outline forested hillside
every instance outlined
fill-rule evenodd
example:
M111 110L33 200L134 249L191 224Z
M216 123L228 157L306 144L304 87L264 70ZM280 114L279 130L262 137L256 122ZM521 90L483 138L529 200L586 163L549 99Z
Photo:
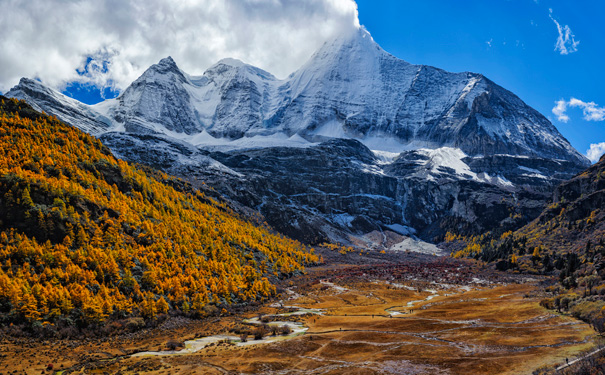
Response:
M558 275L559 284L550 288L553 297L544 301L545 306L562 311L568 311L577 317L589 322L599 331L605 331L605 156L600 161L575 177L557 187L554 193L552 203L547 206L538 218L515 232L491 233L472 238L464 238L450 233L447 237L447 241L454 250L453 257L473 257L495 263L497 268L504 270Z
M1 97L0 114L0 283L0 321L4 324L25 321L55 322L59 319L68 319L80 325L96 324L107 319L140 316L150 319L171 310L203 315L207 305L221 305L267 298L276 291L269 279L304 271L304 265L318 262L318 257L298 242L274 234L264 227L255 225L239 217L224 205L187 186L184 182L160 173L150 173L115 158L99 140L57 120L35 111L24 102Z
M605 254L605 157L598 162L573 178L557 187L553 195L552 201L534 221L514 232L499 233L495 231L478 237L465 238L450 233L446 238L446 242L467 244L463 249L455 249L453 256L458 257L470 256L489 261L499 261L501 269L518 268L524 271L535 272L549 272L555 269L561 269L569 262L587 264L600 264Z

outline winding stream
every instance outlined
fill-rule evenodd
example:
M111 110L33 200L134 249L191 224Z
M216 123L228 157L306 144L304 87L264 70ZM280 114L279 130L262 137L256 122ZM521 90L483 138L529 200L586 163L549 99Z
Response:
M195 353L207 347L208 346L226 342L239 347L287 340L299 336L309 329L300 322L282 321L273 321L266 323L261 322L258 317L242 320L243 324L255 325L266 324L270 327L275 326L288 326L291 330L291 334L285 335L267 336L258 340L252 340L242 341L239 336L229 335L216 335L185 341L183 349L179 350L149 351L141 352L133 354L132 357L156 356L179 355L185 355ZM270 318L312 314L313 315L324 315L324 309L303 308L296 306L283 306L284 308L297 309L291 312L278 314L263 315ZM430 295L424 299L420 300L409 301L405 306L393 306L384 310L392 316L401 315L409 313L395 310L405 307L408 311L418 303L430 301L434 298L439 296L436 290L429 289Z
M258 317L248 319L241 321L246 324L255 325L267 324L269 327L276 326L287 326L291 329L291 333L287 335L266 336L263 339L242 341L240 337L229 335L217 335L209 336L193 340L189 340L184 342L185 347L180 350L152 351L141 352L133 354L132 357L154 356L175 355L182 355L191 354L199 351L210 345L223 342L227 342L237 346L244 346L281 341L297 337L309 329L299 322L281 321L273 321L266 323L261 322ZM263 315L269 317L282 317L311 314L322 315L323 309L315 309L303 308L295 306L285 306L283 307L298 309L295 311L281 314Z
M436 290L428 289L430 290L425 290L431 293L432 294L426 297L426 298L422 300L418 300L410 301L404 306L395 306L385 309L385 312L392 316L407 314L409 314L409 311L413 308L415 304L432 300L434 298L439 296ZM403 312L399 311L402 307L406 307L408 310L407 312Z

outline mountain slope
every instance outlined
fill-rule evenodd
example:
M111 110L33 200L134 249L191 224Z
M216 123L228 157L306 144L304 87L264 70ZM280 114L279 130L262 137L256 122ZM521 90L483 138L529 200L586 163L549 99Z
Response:
M501 226L513 230L537 217L555 186L590 165L588 160L576 151L547 119L510 92L476 73L450 73L433 67L410 64L391 55L378 46L364 28L326 43L299 70L282 80L262 70L233 59L223 59L197 78L182 72L170 57L152 66L117 98L83 108L69 101L48 100L43 94L25 97L23 84L40 86L34 90L54 98L62 95L30 80L13 88L7 95L25 99L71 123L77 117L84 123L109 118L109 124L96 135L121 158L150 165L197 183L206 182L229 197L262 212L271 224L300 239L348 241L371 232L403 227L427 240L439 239L448 231L474 235ZM292 189L292 181L302 178L299 188ZM318 166L314 159L322 159L326 167ZM66 117L65 112L78 114Z
M474 257L495 263L498 269L526 272L558 275L559 283L546 289L550 295L540 303L546 308L568 313L591 324L595 330L601 333L605 332L605 217L605 155L594 165L571 179L560 184L555 190L550 203L535 220L513 232L498 231L471 238L463 238L450 233L446 237L455 257Z
M146 173L114 157L100 141L56 119L39 113L23 102L0 97L0 146L4 153L0 161L0 322L43 321L54 322L64 316L81 325L97 323L109 317L121 317L133 314L150 318L170 310L204 314L207 304L219 305L265 298L276 292L268 278L302 271L305 264L316 262L318 258L299 243L274 234L239 217L231 210L193 189L183 181L161 174Z
M582 254L587 250L594 253L596 245L600 244L601 251L605 251L603 244L605 237L605 156L600 161L568 181L564 182L555 189L552 202L535 221L518 231L517 235L527 237L527 246L533 247L542 246L560 252L576 252Z
M480 246L469 246L458 252L456 256L472 256L481 258L487 261L501 261L501 267L510 268L519 268L534 272L551 272L555 268L561 270L569 258L581 259L584 266L593 271L605 271L605 156L599 162L556 187L549 203L542 211L536 219L516 231L506 233L502 230L488 235L466 241ZM567 271L567 276L577 268L579 262L572 271ZM493 241L495 234L502 237Z

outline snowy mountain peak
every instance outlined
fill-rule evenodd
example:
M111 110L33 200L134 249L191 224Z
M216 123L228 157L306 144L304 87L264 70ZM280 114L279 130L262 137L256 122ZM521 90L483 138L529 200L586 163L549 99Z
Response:
M221 65L225 65L237 68L248 66L249 65L245 63L238 59L232 58L223 58L213 65L209 70L211 70L215 67Z
M169 55L168 57L161 59L158 63L151 66L134 82L131 86L144 81L175 81L186 82L187 80L183 72L179 68L173 59ZM126 91L124 92L128 91L128 87Z
M301 137L310 143L332 138L355 138L372 149L398 153L419 148L454 147L470 156L502 154L569 160L584 166L589 162L578 153L545 117L527 105L517 96L478 74L470 73L451 73L434 67L410 64L385 52L362 26L327 42L298 70L284 80L279 80L270 73L235 59L223 59L212 66L201 76L191 76L181 71L171 57L166 57L150 67L113 102L95 108L104 108L102 112L114 122L114 128L134 133L159 133L184 139L214 141L207 137L234 139L272 136L279 138ZM22 87L33 86L29 81L23 81ZM51 98L56 94L45 93Z
M327 70L361 69L367 74L371 69L376 68L378 60L382 57L387 56L391 56L385 51L374 41L369 32L362 27L353 31L346 33L324 43L322 47L316 52L312 56L299 70L291 75L291 77L296 77L308 72Z
M167 56L159 61L157 64L158 66L162 66L174 68L178 68L175 62L171 56Z
M23 77L20 80L18 85L14 87L8 92L12 94L11 97L25 100L29 102L34 98L46 98L45 102L52 102L64 104L75 105L81 104L77 101L67 97L55 90L42 84L42 83L36 80ZM34 102L30 105L36 110L46 112L43 103L38 102Z
M54 98L58 98L62 96L59 92L51 88L46 86L37 80L24 77L20 79L19 84L11 90L17 90L23 93L33 94L38 93L38 95L46 95L50 96ZM40 107L35 105L35 102L33 106L35 110L41 110ZM71 98L65 98L68 100Z
M178 67L171 57L166 57L150 67L119 96L111 108L106 108L107 114L114 118L119 124L117 127L133 133L154 133L168 131L191 134L200 130L197 118L194 111L189 104L190 96L185 87L191 84L188 78Z
M40 82L36 80L24 77L22 77L19 82L18 86L37 86L45 90L51 90L45 86Z
M351 54L351 52L356 52L369 55L374 54L388 54L374 40L370 33L363 27L363 26L349 33L345 33L325 43L320 49L317 54Z
M255 80L259 78L264 80L277 81L277 78L270 73L266 71L251 65L245 63L240 60L232 58L225 58L220 60L205 71L204 76L214 80L225 81L229 79L233 79L236 75L241 75ZM193 80L198 80L200 79L193 78Z
M94 110L89 106L82 103L72 98L68 97L53 89L44 85L39 81L27 78L21 78L19 84L11 89L5 96L24 100L30 104L34 109L56 116L62 120L72 124L76 124L84 131L96 135L105 131L111 127L112 120L106 117Z

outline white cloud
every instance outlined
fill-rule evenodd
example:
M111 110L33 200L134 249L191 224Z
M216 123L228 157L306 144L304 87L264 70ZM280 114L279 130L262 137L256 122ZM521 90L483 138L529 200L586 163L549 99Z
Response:
M583 112L584 119L588 121L605 121L605 107L598 107L595 102L584 102L575 98L571 98L569 102L569 107L577 107L582 108Z
M325 40L359 26L356 3L352 0L135 0L131 1L113 0L100 1L94 0L2 0L0 6L0 91L6 92L23 76L40 79L51 87L62 88L66 83L75 81L122 90L149 66L170 54L182 69L191 74L199 74L221 58L234 57L267 70L282 78L301 66Z
M577 52L580 41L575 41L575 36L568 25L561 26L558 21L554 18L552 14L553 12L552 8L549 8L549 16L556 26L559 35L555 44L555 51L557 51L562 55L567 55L571 53Z
M572 97L569 101L561 100L555 102L556 106L552 109L552 113L556 115L558 120L562 122L568 122L570 118L566 113L568 107L572 107L581 108L583 112L583 119L587 121L605 121L605 107L600 107L594 102L585 102L581 100Z
M598 162L600 158L604 153L605 155L605 142L600 142L602 143L595 144L591 144L589 150L587 150L586 155L590 161L591 160L594 163Z
M562 122L566 123L569 121L569 117L565 113L567 109L567 102L564 100L560 100L556 102L555 101L556 105L552 110L553 114L555 114L556 115L558 120Z

